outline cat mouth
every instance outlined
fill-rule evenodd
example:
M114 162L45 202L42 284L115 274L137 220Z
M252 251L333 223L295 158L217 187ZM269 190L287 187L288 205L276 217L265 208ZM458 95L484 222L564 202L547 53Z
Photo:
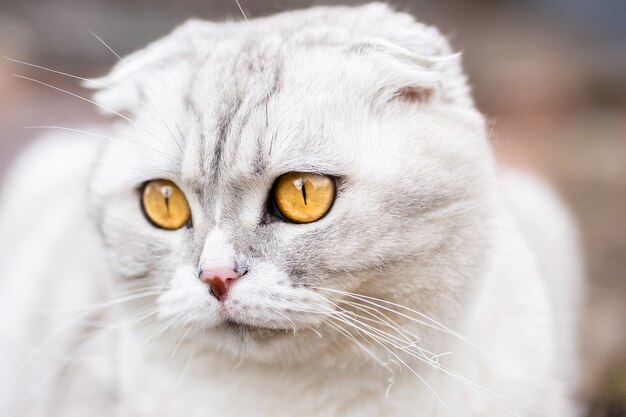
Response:
M227 330L243 336L250 336L258 338L267 338L294 332L293 329L287 329L271 326L254 325L240 322L230 319L228 319L221 325Z

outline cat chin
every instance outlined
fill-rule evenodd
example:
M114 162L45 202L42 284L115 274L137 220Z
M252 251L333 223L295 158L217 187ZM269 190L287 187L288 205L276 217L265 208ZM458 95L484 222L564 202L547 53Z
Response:
M234 333L239 336L259 341L262 341L274 338L286 336L294 333L293 329L284 329L276 327L252 325L231 320L228 320L219 326L224 331Z
M240 361L248 361L269 364L293 364L309 360L313 357L317 357L326 350L329 340L320 339L319 333L312 328L308 328L296 330L264 327L240 323L232 321L228 321L206 330L203 349L208 352L215 352Z

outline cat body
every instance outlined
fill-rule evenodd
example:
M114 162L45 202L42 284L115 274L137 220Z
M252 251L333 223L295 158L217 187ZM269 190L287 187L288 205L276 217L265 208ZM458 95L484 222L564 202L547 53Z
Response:
M54 134L37 144L18 161L3 190L0 217L1 304L3 313L0 379L2 415L31 416L369 416L570 416L575 411L572 398L576 379L576 312L581 289L575 231L563 206L539 180L494 164L482 116L475 109L457 58L437 31L379 3L356 8L316 8L242 22L189 22L165 38L122 60L109 75L90 84L97 86L96 103L121 120L112 127L94 132L107 139L76 139ZM286 222L268 204L276 179L288 172L314 172L334 178L337 196L327 214L309 225ZM177 230L161 230L147 220L141 204L141 185L158 177L172 181L186 194L192 221ZM242 272L225 299L217 299L199 278L204 270L224 267Z

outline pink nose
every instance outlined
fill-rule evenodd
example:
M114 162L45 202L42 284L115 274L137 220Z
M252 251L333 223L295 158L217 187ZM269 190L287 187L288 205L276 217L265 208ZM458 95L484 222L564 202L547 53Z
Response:
M199 276L201 280L210 286L212 294L220 301L224 301L226 298L230 287L240 275L232 269L217 269L213 270L202 270Z

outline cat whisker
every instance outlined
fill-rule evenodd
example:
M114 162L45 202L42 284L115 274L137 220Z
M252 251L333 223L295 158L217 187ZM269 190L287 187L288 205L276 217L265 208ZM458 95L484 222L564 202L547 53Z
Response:
M332 311L334 315L352 320L354 325L359 324L367 327L373 330L383 337L387 338L391 343L406 343L412 347L417 347L417 337L409 333L389 319L386 321L382 320L374 315L369 311L362 309L360 309L375 318L367 318L360 316L355 312L346 310L335 304L336 310ZM397 337L382 331L381 329L375 328L367 324L362 322L362 320L373 322L390 328L399 333L400 336L404 338L404 342ZM357 303L352 303L357 307L359 307ZM423 352L428 352L424 349L420 348ZM332 313L328 315L332 317ZM391 340L391 338L396 340Z
M92 35L104 46L114 55L118 58L117 59L123 62L125 62L125 60L117 53L101 38L94 32L91 30L89 30L90 34Z
M240 0L235 0L236 3L245 21L248 22L248 19L239 1Z
M147 133L155 139L160 142L162 141L151 132L127 116L97 102L77 94L53 85L37 79L17 74L12 74L12 76L39 84L68 95L84 101L104 110L123 119Z
M341 310L344 315L343 319L336 316L330 316L331 318L342 322L353 327L357 333L367 338L376 339L377 343L388 343L392 348L400 350L439 371L443 372L452 377L469 386L495 405L513 416L517 416L517 414L494 399L496 397L518 407L522 408L542 416L540 412L495 392L460 375L440 363L439 359L443 356L449 355L451 352L446 352L437 354L430 352L417 344L417 338L404 329L397 325L385 315L388 320L383 320L379 317L376 319L370 319L360 316L354 311ZM400 337L392 335L363 322L363 320L370 321L389 327L398 332ZM377 317L371 310L375 307L368 306L370 309L357 308L371 316ZM350 304L354 307L359 307L359 303L347 302L343 299L343 303ZM403 338L407 343L403 342Z
M110 330L114 330L125 327L134 325L145 320L153 317L159 314L158 309L152 306L141 310L136 313L139 317L132 317L126 320L111 323L101 322L107 324L95 332L87 334L82 337L87 338L94 334L100 334L100 332L106 332ZM79 323L82 327L83 322ZM80 341L81 337L78 338Z
M125 120L134 125L137 125L133 120L124 115L101 104L87 98L58 87L42 81L29 77L17 74L12 74L12 76L29 81L40 84L47 87L71 96L87 102L104 110Z
M361 304L345 300L343 300L343 304L348 305L374 318L369 320L388 326L396 330L399 334L403 335L406 330L402 328L398 325L386 315L380 312L375 308L371 306ZM416 336L411 335L415 341L420 339ZM407 342L411 342L409 338L407 338ZM361 318L366 319L365 316Z
M136 348L140 351L138 356L143 356L148 350L155 341L159 338L169 329L182 322L182 318L183 314L178 314L165 321L163 324L162 324L148 337Z
M112 86L106 84L101 82L60 71L49 68L31 63L8 57L4 55L0 55L1 57L10 61L49 72L61 75L83 81L94 85L100 87L108 88L112 88Z
M108 307L152 296L156 296L163 293L163 289L155 289L151 290L145 290L126 293L119 296L118 298L99 303L92 304L67 308L47 309L26 311L17 313L18 314L40 314L63 313L76 312L88 310L87 313L91 313L99 310Z
M454 414L445 403L438 393L434 389L425 379L397 355L393 352L381 342L374 338L374 341L377 343L391 354L402 364L420 380L435 397L445 410L450 416L454 417Z
M492 398L491 396L495 396L511 404L535 413L542 416L540 412L495 392L462 376L441 364L438 358L450 354L450 352L446 352L438 354L431 353L413 343L403 345L397 337L390 335L362 322L362 316L357 319L356 316L349 316L349 320L343 320L344 323L352 325L358 333L370 338L375 338L378 343L388 342L392 347L400 350L428 365L437 370L441 371L471 387L489 401L503 410L516 417L517 414Z
M359 316L355 313L349 312L353 314L347 314L347 319L350 319L356 330L360 331L365 330L370 336L375 335L395 347L399 349L407 349L412 347L419 349L422 355L421 348L417 347L416 342L412 342L406 343L406 341L399 337L386 332L382 330L364 322L362 317Z
M173 358L174 358L178 350L185 339L189 333L192 329L192 328L190 325L181 337L179 341L175 347L170 357Z
M115 138L108 136L103 135L78 129L60 126L48 125L38 125L40 126L34 125L36 126L23 126L22 129L51 129L67 131L83 134L95 137L109 140L114 141L122 141L121 139Z
M512 411L493 399L489 395L496 397L510 404L534 413L540 416L545 416L540 412L528 406L511 399L465 377L452 370L439 362L439 358L449 354L449 352L434 355L430 357L426 357L420 352L414 352L407 348L402 348L406 353L427 364L435 369L444 373L469 386L480 394L485 398L503 410L517 417L517 414Z
M197 340L196 338L198 329L196 328L193 333L190 351L184 367L182 372L180 376L177 381L172 388L172 391L175 391L182 383L190 368L191 363L195 355L195 352Z
M294 334L298 333L297 332L296 325L292 319L282 312L275 308L274 311L276 313L287 319L291 326Z
M384 368L388 366L385 362L379 358L376 354L366 347L349 332L338 324L332 321L328 321L326 324L330 327L337 331L342 335L350 340L354 343L369 356L380 366Z
M354 307L358 306L360 309L367 308L371 311L367 313L373 316L372 311L376 311L378 314L382 315L386 318L386 322L384 321L380 321L380 317L378 317L379 323L388 326L393 324L395 330L401 333L405 331L392 320L381 312L376 309L381 307L382 309L399 315L404 315L394 310L385 307L369 301L365 300L365 301L372 306L369 306L358 303L351 302L344 299L339 302L346 305L351 305ZM416 322L419 324L435 328L435 327L418 319L412 318L412 321ZM336 308L343 311L346 311L337 304L333 303ZM414 335L413 338L417 339Z
M2 57L10 61L56 74L75 79L88 83L100 88L112 89L114 86L91 79L83 77L57 70L12 58L2 55ZM110 139L113 139L104 136L68 128L48 126L44 126L47 128L54 128L83 133L93 136ZM137 104L145 106L147 104L138 98L133 98ZM174 136L164 119L161 119L172 137ZM183 137L179 127L181 138ZM182 149L179 144L179 149ZM103 42L99 37L98 39ZM115 55L119 58L119 55Z
M487 353L486 350L477 345L458 333L434 319L414 309L390 301L369 296L336 289L317 287L313 287L319 290L332 292L356 299L384 310L391 312L414 322L439 331L452 335L470 346L483 353ZM414 314L426 320L427 322L408 315L390 307L394 307Z
M311 326L308 326L307 329L312 331L317 334L319 338L322 338L322 333L315 328Z
M402 350L410 349L414 349L424 358L430 362L434 362L438 360L439 357L451 353L449 352L438 354L433 353L424 348L419 345L419 339L408 331L393 323L365 317L355 314L353 320L365 327L370 331L378 335L383 338L395 347ZM394 330L394 335L385 330L388 328ZM373 324L381 325L386 327L382 328L373 325ZM367 322L372 324L365 323Z
M370 306L362 306L358 303L349 302L344 300L344 303L351 305L361 311L375 318L374 319L358 316L360 319L383 325L392 329L398 334L398 336L403 338L406 344L402 344L400 340L397 341L399 348L413 348L418 350L420 354L430 362L434 366L438 363L439 357L451 354L453 352L435 353L431 352L424 348L419 346L419 337L414 335L406 329L400 326L384 314L379 313L375 315L376 309ZM379 314L383 315L385 319L380 319ZM362 308L363 307L367 307L367 310Z
M518 414L503 405L492 398L490 395L501 398L503 400L532 412L540 416L543 416L543 414L531 408L506 397L472 381L452 371L439 363L438 359L439 357L447 354L447 353L440 354L430 358L424 358L420 353L416 353L410 350L411 349L402 348L402 350L409 355L423 362L437 370L443 372L457 380L467 385L486 399L504 411L516 417L520 417Z
M417 377L433 394L437 400L442 406L445 410L448 415L453 417L455 416L439 395L425 379L410 366L408 364L381 341L378 336L359 326L354 325L349 321L339 320L345 324L352 325L356 330L358 327L359 332L364 334L370 338L373 342L377 344L389 353L407 369ZM334 319L338 320L335 316Z
M486 201L480 203L473 206L471 206L462 210L454 212L451 213L446 215L446 217L452 217L461 215L481 207L491 204L491 202L490 201Z

